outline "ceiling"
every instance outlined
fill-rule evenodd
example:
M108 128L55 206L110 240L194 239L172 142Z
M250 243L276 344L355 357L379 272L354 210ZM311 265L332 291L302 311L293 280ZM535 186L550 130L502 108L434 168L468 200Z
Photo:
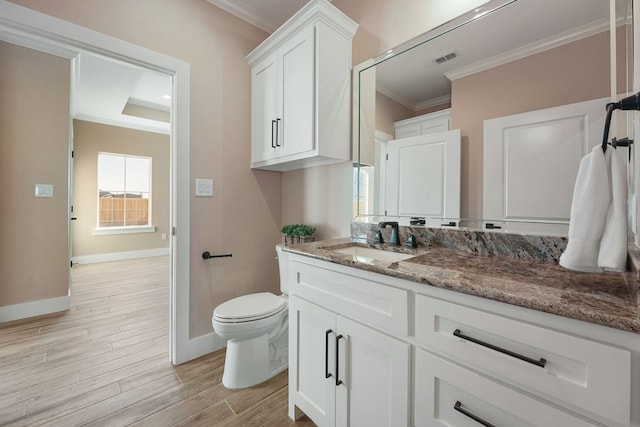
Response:
M150 70L112 59L88 53L82 53L75 59L74 77L73 118L159 133L169 133L170 127L168 119L171 102L172 85L171 76L154 72Z
M480 71L597 33L608 30L609 3L601 0L541 0L525 1L521 0L444 34L439 29L425 34L424 39L428 41L376 66L377 90L398 102L416 111L445 103L450 100L451 80ZM452 53L458 56L454 59L440 63L435 60ZM625 1L619 1L618 11L625 12ZM471 12L465 19L473 17Z
M207 1L236 16L260 28L269 33L272 33L306 4L310 0L207 0Z

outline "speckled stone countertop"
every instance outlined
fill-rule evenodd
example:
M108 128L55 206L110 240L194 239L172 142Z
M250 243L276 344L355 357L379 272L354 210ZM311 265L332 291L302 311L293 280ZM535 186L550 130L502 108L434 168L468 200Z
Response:
M467 249L474 246L465 243L464 250L458 250L458 245L442 245L443 240L439 238L429 239L428 231L419 237L420 246L416 249L368 243L364 240L349 238L322 241L289 246L284 250L328 261L444 289L490 299L600 325L640 334L640 295L637 269L630 263L629 273L578 273L560 267L555 259L565 247L551 239L533 237L501 246L515 248L512 254L491 250ZM414 255L403 261L362 263L353 260L353 256L340 254L333 250L354 245L373 247ZM495 241L495 237L472 235L463 236L446 231L446 238L482 241L485 249L487 245L485 241ZM404 235L408 230L403 230L401 241L405 242Z

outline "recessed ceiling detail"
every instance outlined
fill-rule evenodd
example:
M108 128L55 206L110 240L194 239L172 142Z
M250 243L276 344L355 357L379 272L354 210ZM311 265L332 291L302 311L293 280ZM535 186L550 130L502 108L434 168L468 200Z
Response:
M171 101L162 96L172 92L171 77L146 69L89 53L81 53L75 60L75 73L73 116L78 119L160 133L169 133L170 127L168 119Z

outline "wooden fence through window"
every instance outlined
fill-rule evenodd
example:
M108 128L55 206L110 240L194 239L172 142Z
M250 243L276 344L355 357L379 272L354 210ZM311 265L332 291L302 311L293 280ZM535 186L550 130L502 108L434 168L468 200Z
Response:
M141 198L124 198L102 197L99 200L99 226L103 227L141 225L148 225L149 221L149 199Z

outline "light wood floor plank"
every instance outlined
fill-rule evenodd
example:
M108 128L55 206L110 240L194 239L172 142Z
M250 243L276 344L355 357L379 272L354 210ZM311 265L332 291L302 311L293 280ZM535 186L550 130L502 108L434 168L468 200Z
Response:
M169 257L155 257L144 259L95 264L75 265L72 271L72 309L66 312L0 324L0 426L77 426L84 425L107 426L282 426L291 425L314 426L308 419L293 423L287 416L287 371L260 385L242 390L227 390L221 383L225 354L223 350L178 366L171 365L169 358Z

